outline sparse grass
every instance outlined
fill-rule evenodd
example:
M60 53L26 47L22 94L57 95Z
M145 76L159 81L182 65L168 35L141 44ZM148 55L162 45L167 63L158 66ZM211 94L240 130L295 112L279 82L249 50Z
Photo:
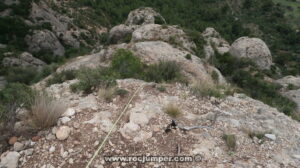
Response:
M164 110L164 112L170 116L170 117L175 118L179 117L181 115L181 111L175 104L171 103L169 103L169 104L165 106L163 110Z
M230 151L235 151L236 149L236 136L233 134L224 134L223 137L222 137L225 142L227 146Z
M41 129L48 128L56 124L59 118L66 109L66 105L65 107L64 104L59 101L55 100L54 98L50 96L45 93L40 93L38 94L37 94L33 103L31 107L30 114L30 118L34 127L38 129Z
M223 96L220 91L215 84L211 83L213 84L208 83L203 81L204 82L198 82L192 85L191 90L192 94L196 96L197 97L216 97L220 98L223 97Z
M114 88L100 88L98 92L98 95L102 98L107 102L112 102L113 96L114 98L115 94L116 89Z

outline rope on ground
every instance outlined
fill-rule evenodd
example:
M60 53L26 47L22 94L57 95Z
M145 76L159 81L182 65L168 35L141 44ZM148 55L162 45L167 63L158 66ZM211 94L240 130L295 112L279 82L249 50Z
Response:
M93 156L87 164L85 168L89 168L93 161L99 153L101 150L105 145L108 139L112 132L115 128L117 124L120 120L127 110L129 106L129 105L132 101L133 99L139 91L143 89L144 85L144 84L140 86L134 93L130 99L121 113L113 125L104 139L98 148L95 152Z

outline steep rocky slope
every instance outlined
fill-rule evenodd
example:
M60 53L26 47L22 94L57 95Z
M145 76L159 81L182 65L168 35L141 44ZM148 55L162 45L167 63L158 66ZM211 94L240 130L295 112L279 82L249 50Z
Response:
M274 109L258 101L252 99L242 94L235 94L224 99L210 98L197 98L191 94L187 87L175 84L165 85L167 92L161 92L157 90L158 85L137 80L129 79L118 81L118 87L128 90L130 94L124 98L118 97L114 98L113 102L109 103L98 97L96 93L82 96L71 92L69 86L73 81L53 85L46 90L69 105L68 111L74 111L59 120L58 125L49 130L40 132L38 136L29 141L19 137L18 141L26 145L20 153L20 167L62 167L84 167L96 150L133 93L143 84L144 87L134 99L125 115L117 125L105 147L96 158L91 167L157 167L161 166L174 167L176 163L108 163L104 161L104 156L151 155L164 155L168 156L179 155L192 155L200 154L203 158L202 162L182 163L177 163L179 167L281 167L297 167L300 163L299 152L299 143L300 124ZM167 133L165 131L172 118L165 113L163 109L168 103L174 103L182 111L182 115L175 120L182 126L207 126L202 128L189 131L173 130ZM236 138L236 149L230 152L223 139L224 134L234 134ZM250 137L251 133L262 134L261 140L254 136ZM61 134L66 134L64 140L59 140ZM7 156L7 152L2 154L2 161Z

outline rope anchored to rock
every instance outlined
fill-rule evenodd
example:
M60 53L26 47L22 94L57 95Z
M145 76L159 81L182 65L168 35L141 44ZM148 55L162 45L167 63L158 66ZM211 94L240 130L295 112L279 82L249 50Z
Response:
M127 110L134 97L136 96L138 92L144 88L144 84L140 86L134 93L119 116L113 125L110 129L108 133L98 148L95 152L93 156L88 163L87 162L86 168L89 168L93 161L99 153L101 150L105 145L108 139L112 132L115 128L118 123Z

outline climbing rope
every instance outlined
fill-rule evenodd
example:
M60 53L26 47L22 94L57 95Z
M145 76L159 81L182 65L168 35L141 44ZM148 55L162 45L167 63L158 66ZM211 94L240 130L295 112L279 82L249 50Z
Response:
M131 103L133 99L139 91L143 89L144 85L144 84L140 86L134 93L130 99L121 113L113 125L104 139L98 148L95 152L93 156L88 163L85 168L89 168L93 161L99 153L101 150L105 145L108 139L112 132L115 128L118 123L127 110L129 106L130 102Z

